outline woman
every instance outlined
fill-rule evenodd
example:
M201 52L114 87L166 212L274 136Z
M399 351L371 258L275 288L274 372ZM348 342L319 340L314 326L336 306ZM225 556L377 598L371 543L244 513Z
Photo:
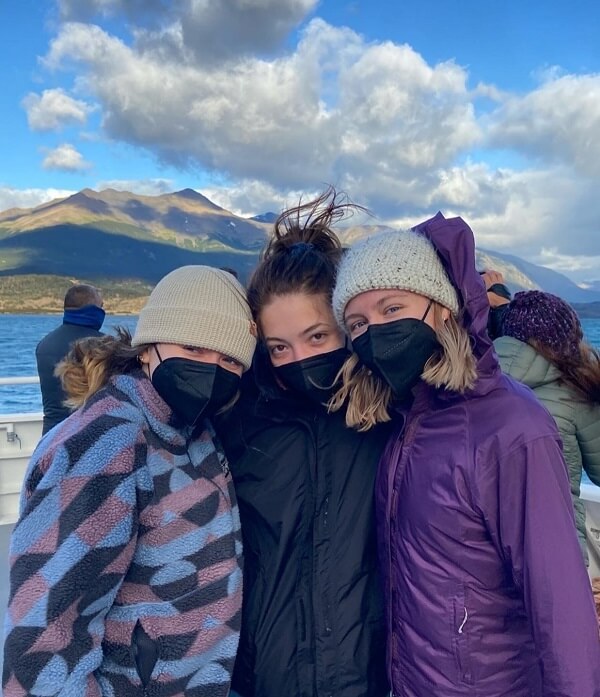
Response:
M209 418L232 402L238 392L241 373L250 366L255 343L251 316L242 287L229 273L203 266L186 266L173 271L158 283L141 313L132 342L124 331L119 336L85 340L74 348L61 373L66 389L80 408L42 439L31 459L25 479L20 516L11 540L10 600L7 616L3 683L5 697L36 695L120 696L227 695L238 641L241 585L239 517L226 461L215 447Z
M380 464L376 488L379 548L388 618L388 669L394 695L414 697L484 695L488 697L598 697L600 693L600 646L590 586L577 542L565 466L555 424L530 391L501 374L486 329L488 306L484 285L475 267L473 234L460 218L447 220L440 214L413 231L394 231L375 235L354 245L342 259L333 296L334 311L364 366L346 365L343 395L349 393L348 422L364 428L387 418L396 426ZM373 404L373 389L380 391Z
M539 290L516 293L503 318L503 336L494 341L501 368L507 374L530 387L555 420L562 439L564 456L567 464L580 544L586 564L588 560L586 545L584 504L579 497L583 469L595 484L600 485L600 355L583 340L583 331L577 314L566 302L554 295Z
M338 202L332 189L317 200L283 213L276 222L274 234L249 284L248 297L259 331L260 340L254 367L256 381L222 426L240 506L245 555L242 630L233 681L234 690L245 697L312 697L317 694L350 697L382 697L389 693L385 672L384 623L376 555L373 491L376 467L386 436L378 430L365 437L346 428L342 414L328 415L326 406L338 372L348 354L343 334L335 323L330 304L336 268L341 252L340 243L331 230L332 223L352 209Z

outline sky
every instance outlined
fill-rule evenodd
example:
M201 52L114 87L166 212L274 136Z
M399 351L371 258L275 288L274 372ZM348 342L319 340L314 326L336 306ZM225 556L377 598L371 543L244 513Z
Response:
M1 126L0 135L0 209L28 207L86 188L114 188L152 195L192 187L237 214L253 215L290 206L332 184L372 211L378 221L407 228L441 211L447 216L461 215L473 228L479 247L517 255L564 273L580 284L600 280L600 3L595 0L424 0L418 3L395 0L5 0L0 3Z

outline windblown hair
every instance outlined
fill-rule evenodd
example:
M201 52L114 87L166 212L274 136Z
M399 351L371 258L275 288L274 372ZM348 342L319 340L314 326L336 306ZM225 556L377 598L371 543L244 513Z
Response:
M99 337L86 337L75 342L66 357L56 367L55 374L61 381L67 396L66 405L72 408L79 408L115 375L132 373L140 370L139 355L149 347L145 345L131 347L131 334L126 328L117 327L116 336L106 335Z
M273 236L262 253L260 263L251 277L247 291L249 305L257 322L261 311L273 297L293 293L304 293L308 295L323 295L330 303L334 285L337 266L342 254L342 245L332 229L334 224L352 215L355 211L367 211L360 206L350 203L346 196L330 187L317 198L284 211L279 216L274 225Z
M393 398L393 392L385 382L365 366L360 364L357 356L353 354L346 361L341 371L342 385L329 402L329 411L338 411L347 401L346 418L346 425L361 432L367 431L377 424L392 420L389 411ZM436 333L441 349L428 360L421 376L423 381L439 389L444 389L462 394L473 387L477 378L476 362L468 332L452 314L444 323L441 316L441 306L435 303L434 308L436 324L439 328Z
M531 337L528 342L535 350L560 371L562 383L570 387L579 399L590 404L600 404L600 352L581 339L579 346L579 354L575 356L556 351L543 342Z

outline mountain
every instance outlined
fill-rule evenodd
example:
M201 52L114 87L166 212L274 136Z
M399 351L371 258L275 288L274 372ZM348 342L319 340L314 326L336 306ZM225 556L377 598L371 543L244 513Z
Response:
M520 290L541 289L559 296L570 303L588 303L600 301L600 289L582 288L562 274L548 268L531 263L513 255L479 249L477 253L477 262L480 269L492 269L502 272L510 289L514 292Z
M279 214L272 212L267 212L250 218L250 220L263 223L272 224L277 220Z
M13 209L0 213L0 276L27 274L49 274L80 277L129 278L154 282L175 267L185 264L204 264L233 267L244 277L251 271L268 232L268 225L236 216L213 203L202 195L190 189L158 196L141 196L109 189L99 192L85 189L69 197L56 200L28 210Z
M115 309L108 302L109 310L135 311L135 306L143 301L153 284L172 269L185 264L204 264L235 269L242 281L247 279L278 215L271 212L248 219L239 217L217 205L193 189L155 196L145 196L108 189L99 192L85 189L75 194L28 209L11 209L0 213L0 311L45 311L58 308L68 284L78 281L96 283L114 299ZM513 291L539 287L556 294L573 303L588 303L600 300L600 287L581 288L561 274L510 255L479 249L476 255L479 269L493 268L504 273L508 285ZM342 244L347 245L364 236L388 228L383 225L357 225L339 229Z

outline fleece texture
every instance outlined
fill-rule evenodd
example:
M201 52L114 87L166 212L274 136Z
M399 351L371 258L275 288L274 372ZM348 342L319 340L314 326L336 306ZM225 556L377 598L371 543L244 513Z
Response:
M147 378L142 373L115 378L78 411L44 437L30 460L21 501L21 513L11 541L10 601L7 614L3 684L5 697L32 695L59 695L63 697L134 696L155 697L227 697L238 643L242 586L239 514L225 458L215 449L210 424L196 437L180 427Z

